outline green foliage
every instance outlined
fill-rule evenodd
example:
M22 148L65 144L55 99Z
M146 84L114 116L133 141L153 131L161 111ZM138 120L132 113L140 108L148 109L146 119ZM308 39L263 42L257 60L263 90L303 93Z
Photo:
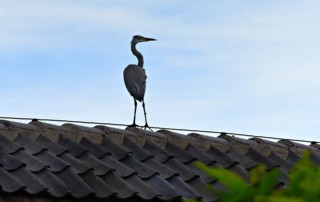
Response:
M310 158L310 152L306 152L301 159L301 160L296 163L289 174L289 185L287 188L277 189L278 179L280 175L280 171L276 168L266 172L265 167L260 165L252 169L249 174L249 183L236 174L228 170L220 168L210 168L199 162L195 162L197 167L205 172L210 176L216 179L226 187L222 190L217 190L211 187L210 189L220 198L219 201L224 202L303 202L307 202L320 201L320 168L314 165Z

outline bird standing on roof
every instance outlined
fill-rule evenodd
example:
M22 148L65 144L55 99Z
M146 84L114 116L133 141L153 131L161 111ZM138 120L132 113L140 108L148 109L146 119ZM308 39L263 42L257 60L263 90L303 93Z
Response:
M135 127L137 126L135 122L136 117L137 101L142 102L143 109L144 111L145 123L144 128L149 128L147 121L144 98L146 87L146 81L147 77L145 71L144 67L143 69L144 62L142 54L136 49L136 44L140 42L155 41L156 39L144 37L140 35L135 35L132 40L131 43L131 49L132 53L136 56L138 60L138 64L137 65L133 64L128 65L124 70L124 73L123 71L125 85L128 91L133 98L134 100L134 115L133 124L128 126L131 127Z

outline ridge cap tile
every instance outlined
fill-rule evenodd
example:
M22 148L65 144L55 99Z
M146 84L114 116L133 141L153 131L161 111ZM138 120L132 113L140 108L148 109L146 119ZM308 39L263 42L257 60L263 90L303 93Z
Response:
M122 141L122 146L126 147L128 150L132 152L132 156L136 158L141 161L143 161L149 158L153 157L153 155L149 152L136 144L137 143L130 138L131 137L124 136L123 143Z
M250 138L249 140L255 141L256 142L260 144L264 144L273 146L280 147L286 149L288 148L288 146L280 142L275 142L268 140L267 140L260 138Z
M123 146L119 144L114 143L111 139L105 136L102 138L102 142L100 144L101 148L110 153L115 158L119 160L124 158L128 155L131 155L131 152Z
M71 132L71 129L69 128L58 125L48 123L36 120L33 120L28 124L36 126L42 129L50 129L58 131L69 132Z
M183 150L179 147L169 142L167 142L165 149L166 152L173 154L175 154L175 158L176 158L182 162L183 163L187 163L191 161L196 160L197 158L187 151Z
M10 140L4 136L2 135L0 135L0 149L9 154L11 154L15 152L20 149L22 149L24 148L15 143L11 140Z
M91 133L95 133L103 135L105 135L105 133L101 129L93 127L89 127L81 125L74 124L70 123L66 123L61 125L63 126L62 127L70 128L72 130L78 131Z
M17 169L23 166L26 166L26 164L14 158L10 155L6 153L1 150L0 151L0 167L1 167L8 171L12 171Z
M257 146L258 144L258 143L252 140L251 140L240 138L226 134L227 133L220 133L222 134L218 136L218 137L226 140L230 142L231 143L241 143L243 144Z
M58 156L62 154L63 153L67 152L67 149L60 145L55 142L52 141L52 140L41 134L40 134L38 138L36 140L37 143L40 144L46 148L52 153Z
M191 143L189 144L188 145L186 149L190 154L194 156L200 161L206 165L209 165L217 162L213 159L207 154Z
M163 139L167 139L169 138L165 135L161 133L145 130L133 127L128 127L125 129L133 132L140 136L151 137L153 137Z
M103 131L107 134L109 135L113 133L121 135L136 136L138 135L134 132L128 130L116 128L103 125L98 125L94 127L97 128Z
M29 124L25 123L18 122L5 120L0 120L0 123L4 125L10 130L13 128L17 128L30 130L35 131L40 131L39 127Z
M110 155L112 154L108 152L103 149L98 145L97 145L87 138L86 137L82 137L80 141L80 145L81 145L86 148L89 152L90 153L94 156L99 159L100 158L101 158L106 155Z
M161 163L165 162L169 159L175 157L171 154L170 154L151 141L147 139L145 142L145 145L144 143L143 148L153 155L154 157L155 158L161 162Z
M313 147L310 147L310 146L299 143L289 140L285 139L282 139L278 142L281 143L282 143L288 146L289 147L293 147L301 149L310 149L308 150L319 152L319 150Z
M82 155L87 152L89 151L85 149L85 148L76 142L66 137L65 135L61 134L60 133L58 143L68 150L73 156L78 157Z
M13 141L18 144L22 147L29 153L33 155L39 154L41 152L47 149L38 143L36 142L32 139L20 133L18 135Z
M196 133L190 133L186 136L191 136L192 138L199 139L204 139L210 142L222 144L229 145L229 142L226 140L222 138L210 136L209 135L205 135Z

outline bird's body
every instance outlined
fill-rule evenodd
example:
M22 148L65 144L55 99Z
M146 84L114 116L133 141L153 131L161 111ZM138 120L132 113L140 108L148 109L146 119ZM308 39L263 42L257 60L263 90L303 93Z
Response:
M146 81L147 77L144 69L137 65L131 64L127 66L124 71L124 77L127 78L131 78L129 79L124 79L125 81L126 88L127 88L131 96L132 96L140 102L144 100L144 98L146 87Z
M134 115L133 124L129 126L133 126L134 127L138 125L136 125L135 120L136 114L137 100L141 102L143 107L145 118L145 128L149 128L147 121L145 106L144 98L146 87L146 81L147 77L144 68L143 69L144 62L142 54L136 49L136 44L140 42L153 41L156 39L148 38L139 35L135 35L137 36L134 36L131 42L131 47L132 53L136 56L138 60L138 64L137 65L133 64L128 65L124 70L124 73L123 71L125 85L128 91L133 98L135 107L134 111Z

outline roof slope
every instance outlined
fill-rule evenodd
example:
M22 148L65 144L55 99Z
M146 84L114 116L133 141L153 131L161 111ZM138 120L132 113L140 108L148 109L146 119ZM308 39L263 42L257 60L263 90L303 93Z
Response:
M308 149L312 151L311 159L320 166L319 145L313 144L308 146L286 140L275 142L257 138L244 139L222 134L218 137L205 136L193 133L186 135L164 130L153 132L133 128L125 130L103 126L89 127L71 124L55 125L37 121L33 121L27 124L4 120L0 120L0 199L5 200L14 197L24 197L30 199L40 198L50 201L80 199L87 201L91 200L112 201L147 200L163 201L195 198L204 199L208 201L216 201L217 197L205 188L206 183L217 187L222 186L215 180L193 166L195 161L200 161L206 165L225 168L233 171L248 180L248 171L260 163L266 164L267 171L279 167L281 171L279 186L286 186L289 172L292 166L300 157L304 150Z

